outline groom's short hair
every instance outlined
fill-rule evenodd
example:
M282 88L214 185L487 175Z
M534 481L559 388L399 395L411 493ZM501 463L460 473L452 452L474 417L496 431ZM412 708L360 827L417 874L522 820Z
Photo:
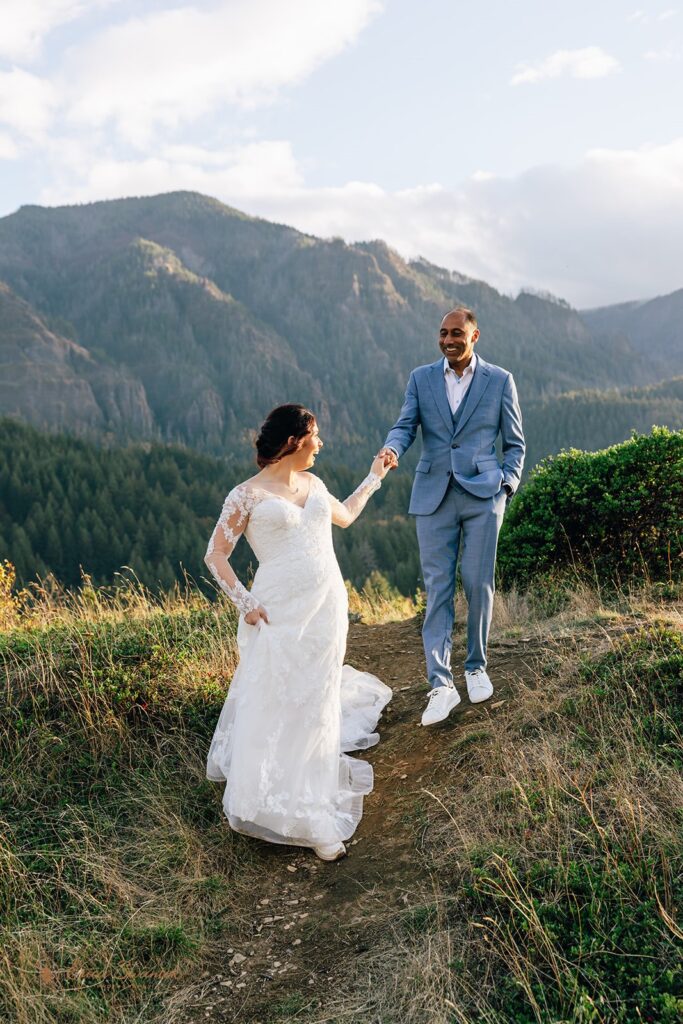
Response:
M471 323L476 328L478 325L477 316L473 310L463 305L460 305L453 308L446 313L442 319L452 314L459 313L463 313L467 322Z

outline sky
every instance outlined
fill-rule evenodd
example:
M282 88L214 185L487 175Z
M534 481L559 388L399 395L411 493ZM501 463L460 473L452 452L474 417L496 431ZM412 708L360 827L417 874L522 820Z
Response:
M239 209L324 237L340 236L349 241L383 238L406 258L421 256L514 295L523 287L549 292L583 308L664 294L683 287L683 3L568 0L285 0L0 0L0 217L26 204L59 205L185 189L201 191Z

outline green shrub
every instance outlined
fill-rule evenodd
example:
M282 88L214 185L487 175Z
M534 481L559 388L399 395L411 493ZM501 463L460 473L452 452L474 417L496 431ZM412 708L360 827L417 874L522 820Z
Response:
M669 583L683 579L683 432L655 427L650 435L634 435L630 440L599 452L566 451L544 460L532 473L529 481L512 504L501 532L498 563L503 583L527 586L538 576L571 570L596 580L601 587L623 586L638 580Z
M598 859L568 859L563 863L539 862L527 868L508 859L493 856L485 866L475 869L469 893L481 918L487 922L492 948L504 948L506 969L496 986L495 1000L504 1020L516 1024L536 1024L540 1021L624 1022L649 1021L658 1024L678 1024L683 1012L683 970L674 937L663 921L656 884L662 867L656 854L636 860L615 841ZM674 903L683 897L683 884L680 877L669 878Z

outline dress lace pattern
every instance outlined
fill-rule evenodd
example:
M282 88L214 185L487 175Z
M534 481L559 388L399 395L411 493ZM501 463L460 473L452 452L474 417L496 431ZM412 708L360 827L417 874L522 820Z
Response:
M243 613L261 606L269 618L252 627L240 616L237 635L240 658L208 752L207 778L226 782L222 806L233 829L273 842L306 846L326 845L349 839L361 818L363 796L373 788L372 767L347 755L349 751L364 749L379 742L376 725L392 691L376 677L343 664L348 624L346 588L332 547L332 523L347 527L355 520L382 481L371 473L344 503L336 500L318 478L311 476L308 494L303 507L251 483L238 485L227 497L207 550L206 561L222 589ZM243 532L260 563L250 592L239 582L228 559Z

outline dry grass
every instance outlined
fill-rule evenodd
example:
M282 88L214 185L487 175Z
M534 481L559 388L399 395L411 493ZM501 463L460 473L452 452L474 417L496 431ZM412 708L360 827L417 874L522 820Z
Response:
M19 1024L75 1024L158 1019L165 993L197 975L197 965L225 922L244 916L254 864L251 844L232 834L223 821L218 790L203 778L206 749L235 664L235 618L223 604L212 604L191 588L157 600L136 583L110 590L95 590L86 579L78 593L65 593L51 583L4 605L0 648L3 670L0 890L6 910L0 925L0 1015ZM355 981L314 1014L297 1012L296 1019L343 1024L510 1024L609 1024L641 1018L615 1015L615 1005L585 973L604 954L586 950L573 932L572 906L580 906L585 925L609 947L609 928L643 902L642 940L647 958L662 958L680 932L675 918L683 784L670 741L667 756L642 733L645 717L658 729L671 725L667 706L650 707L634 679L615 665L612 676L591 678L582 664L622 650L619 634L663 616L680 627L680 607L659 605L641 592L609 602L579 587L547 615L536 595L497 594L493 636L543 638L544 657L526 665L513 702L482 725L464 726L434 772L435 785L424 794L420 852L433 866L434 889L415 898L409 930L402 915L388 921L383 946L355 959ZM377 585L351 597L351 610L370 623L407 618L420 606ZM655 631L641 661L645 668L659 655ZM656 1024L677 1019L664 1007ZM644 986L656 984L644 968ZM576 872L586 891L577 892Z
M683 938L677 903L683 896L682 774L683 754L680 709L639 684L638 673L680 689L683 645L679 634L652 622L642 640L604 633L562 642L546 631L547 650L533 672L518 680L517 698L485 724L465 727L434 772L435 785L424 793L428 825L421 848L432 864L434 891L411 909L426 922L423 930L408 935L397 926L387 944L362 962L352 986L310 1021L421 1024L510 1024L673 1022L683 1014L683 980L678 942ZM582 598L581 613L600 609ZM670 609L670 618L680 623L680 610Z
M2 834L0 849L0 888L6 905L0 925L0 1017L22 1024L142 1019L153 1013L176 976L192 971L205 943L219 933L221 920L239 918L242 898L251 876L249 845L232 835L222 819L219 791L205 780L205 753L236 661L235 618L222 604L212 605L196 592L176 593L158 601L136 583L114 590L95 590L87 582L73 595L48 585L24 595L13 611L13 628L0 635L4 685L0 723Z
M359 592L347 581L350 615L369 625L408 620L420 612L424 602L423 595L418 594L414 597L406 597L388 583L380 573L373 573Z
M518 591L514 588L508 591L496 591L491 632L493 638L506 637L515 638L523 632L535 637L553 636L577 629L582 629L593 623L608 625L634 619L646 622L664 615L668 621L680 628L683 623L683 602L662 600L657 588L643 586L606 593L580 578L569 577L563 581L560 587L539 593ZM463 594L459 591L456 602L456 621L465 622L467 614L467 605Z

